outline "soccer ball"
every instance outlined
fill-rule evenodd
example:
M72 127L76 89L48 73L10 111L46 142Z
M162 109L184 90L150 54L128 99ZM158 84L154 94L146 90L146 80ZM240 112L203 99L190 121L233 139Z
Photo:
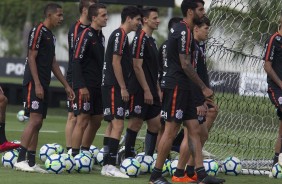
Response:
M17 114L17 117L18 121L23 122L27 121L29 118L30 117L25 116L25 111L24 110L20 110Z
M140 157L141 157L145 156L145 152L142 152L138 153L135 157L135 159L140 160L139 156Z
M45 144L40 148L39 157L42 162L45 162L48 156L50 156L57 153L57 149L54 144Z
M143 173L151 173L152 171L152 164L154 161L153 157L148 155L144 155L146 156L140 156L136 158L138 159L136 159L140 164L141 165L140 172Z
M56 147L56 150L57 154L62 154L64 151L64 149L62 145L55 143L52 144Z
M53 154L50 156L48 156L45 162L45 167L49 174L50 173L59 174L63 172L64 171L66 167L65 158L62 156L58 154Z
M129 176L130 177L137 177L140 173L140 168L141 166L139 162L134 158L128 158L124 160L123 161L120 166L120 171L125 174Z
M176 159L172 161L170 167L171 168L170 171L172 173L170 173L173 177L173 175L177 168L178 163L178 159Z
M223 165L222 169L225 174L230 175L235 175L237 176L242 171L242 167L241 163L239 159L235 157L228 157L228 159L227 157L223 163Z
M212 176L216 176L218 172L219 167L217 162L215 160L211 159L205 159L203 162L204 168L205 166L205 171L206 171L208 175Z
M72 148L68 150L67 154L72 155Z
M153 155L153 159L156 160L157 158L157 153L154 153Z
M96 158L99 152L99 150L96 146L92 145L91 145L89 150L92 154L92 155L96 162Z
M61 155L65 160L65 164L66 168L65 170L69 173L71 173L75 168L75 166L76 164L74 159L71 155L67 154L63 153L65 154L61 154Z
M163 177L170 175L171 173L171 162L167 159L166 159L162 169L162 176L165 176ZM152 168L154 168L155 167L156 159L152 164Z
M80 153L86 154L88 156L92 159L93 157L92 152L87 150L81 150Z
M96 159L98 164L101 165L103 165L103 161L105 161L103 159L104 155L105 151L104 153L104 148L102 148L97 155Z
M76 165L75 168L76 171L80 173L89 173L92 169L93 163L92 158L85 154L81 153L79 154L74 157Z
M13 150L9 151L5 152L5 153L2 157L2 164L4 167L13 168L15 163L16 163L18 157L18 153L19 154L17 150Z
M272 170L272 174L274 178L282 178L282 170L281 166L277 163L273 166Z

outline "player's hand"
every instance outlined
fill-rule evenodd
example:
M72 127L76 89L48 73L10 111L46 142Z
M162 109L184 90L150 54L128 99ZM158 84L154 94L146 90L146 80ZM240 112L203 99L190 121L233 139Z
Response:
M214 94L212 90L210 88L206 87L202 89L203 95L204 95L206 100L209 101L213 101L213 98Z
M144 91L144 103L151 105L153 104L153 97L150 91L151 90L148 90Z
M71 87L70 88L69 86L65 88L65 90L67 94L69 100L74 100L75 96L75 94Z
M196 107L197 111L197 115L200 116L205 116L207 112L207 108L203 105L201 106Z
M124 102L128 102L129 100L129 94L127 90L128 89L121 89L121 93L122 99Z
M90 95L88 89L85 87L80 89L80 93L84 102L89 101L90 97Z
M36 84L35 87L35 91L36 97L40 99L44 99L44 92L43 88L41 84Z

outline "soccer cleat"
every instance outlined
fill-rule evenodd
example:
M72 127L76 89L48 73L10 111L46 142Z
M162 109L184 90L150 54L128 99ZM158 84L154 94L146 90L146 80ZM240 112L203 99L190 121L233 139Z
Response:
M122 178L129 178L129 176L127 176L127 175L123 173L118 169L114 166L112 165L108 165L107 170L106 168L105 176L117 177Z
M218 178L211 176L206 176L202 181L198 181L199 184L202 184L200 183L205 184L221 184L226 181L223 179Z
M162 176L161 177L155 180L151 181L149 181L149 184L173 184L169 182Z
M16 162L14 165L14 167L16 170L28 172L35 172L33 168L29 166L28 162L25 160L26 161Z
M40 167L40 166L36 164L32 167L30 168L33 168L34 172L45 174L48 174L48 172Z
M106 165L102 167L101 171L101 175L105 175L106 171L108 167L108 165Z
M172 181L172 182L185 183L192 182L196 182L197 180L197 176L195 175L192 177L187 176L186 172L185 175L182 177L178 177L174 175L173 174Z
M5 143L4 141L4 143L0 145L0 152L2 152L18 148L20 147L20 144L18 144L6 141Z
M278 159L278 163L282 168L282 153L280 153Z

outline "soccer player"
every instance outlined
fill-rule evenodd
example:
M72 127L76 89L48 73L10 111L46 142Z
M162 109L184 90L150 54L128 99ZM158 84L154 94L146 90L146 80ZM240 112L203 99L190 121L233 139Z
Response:
M29 35L28 49L28 54L25 69L23 82L24 100L24 106L26 115L30 117L29 122L23 132L21 141L21 145L18 159L14 166L16 170L45 173L47 172L36 164L35 163L35 154L37 146L39 131L42 125L43 121L46 117L48 104L48 90L51 78L51 70L57 78L64 86L68 96L71 101L74 97L74 92L68 84L61 72L58 64L55 58L55 37L51 31L55 27L59 26L63 20L63 11L61 6L55 3L51 3L46 5L44 10L45 20L41 23L32 29ZM27 158L25 157L27 152Z
M205 15L199 21L195 21L195 25L193 31L194 35L195 47L192 63L199 76L206 86L209 86L209 78L207 70L205 53L206 54L204 41L207 41L209 31L210 21ZM208 133L217 115L217 106L213 102L209 101L205 101L205 98L200 88L196 85L193 87L195 96L195 103L197 111L198 119L200 126L201 145L203 147L205 143L208 138ZM179 163L172 179L173 182L196 182L197 178L194 172L195 165L194 161L192 157L189 158L188 147L187 129L184 129L184 138L180 147ZM187 162L186 173L184 171Z
M196 107L194 103L194 98L192 88L192 82L198 85L201 89L206 99L207 98L211 98L214 92L206 86L196 73L191 62L193 50L194 51L192 30L194 25L194 21L197 20L205 14L204 7L204 1L200 0L183 0L181 6L183 17L183 21L177 24L170 30L170 34L168 40L168 66L166 75L164 75L161 84L163 89L163 97L162 112L163 116L166 121L165 126L165 130L158 146L158 155L156 163L150 178L150 184L170 184L162 175L162 168L165 160L171 148L174 139L182 123L186 126L189 132L189 147L195 161L197 176L198 174L198 183L202 184L207 183L221 183L225 181L207 175L203 166L202 153L200 138L200 126L197 117Z
M276 140L275 149L275 154L273 160L273 165L279 162L280 165L282 165L282 145L281 147L282 141L282 87L282 66L281 61L282 57L281 52L282 54L281 46L282 48L282 12L280 16L279 25L278 32L277 32L270 36L271 37L267 40L265 48L266 48L264 59L265 60L264 67L265 70L267 74L268 92L269 97L271 101L276 108L277 113L277 117L278 115L280 121L278 135Z
M0 152L2 152L18 148L19 146L20 148L20 144L17 144L7 141L5 131L6 109L6 107L8 103L8 99L7 98L4 94L3 90L2 89L0 85Z
M77 121L72 134L72 155L75 156L79 153L81 145L81 150L89 150L90 145L84 145L82 141L86 127L89 126L94 126L92 133L94 138L101 124L101 121L103 117L102 96L101 92L102 72L103 67L105 39L101 29L106 26L108 17L106 6L99 3L97 3L90 6L88 10L88 18L91 23L90 27L86 28L78 35L74 52L73 67L73 88L77 96L75 98L73 107L75 115L77 116Z
M88 10L89 6L93 4L98 3L98 0L80 0L79 5L80 18L76 22L69 30L68 35L69 56L69 60L67 74L66 78L68 83L71 87L73 87L72 80L73 60L74 51L75 43L77 37L80 32L89 27L90 23L88 19ZM71 142L72 134L74 127L76 123L76 117L74 116L73 109L73 101L67 100L68 117L65 129L66 144L67 152L71 147ZM85 139L89 140L90 144L89 146L90 146L94 138L92 136L88 137L90 131L93 136L91 126L87 126L85 135Z
M142 30L138 32L134 38L132 45L133 61L134 74L130 76L128 88L130 94L129 117L128 128L127 126L125 145L125 158L134 156L134 147L138 131L142 128L143 121L147 121L148 128L145 140L147 146L145 148L145 154L153 156L157 139L158 132L160 128L161 91L158 80L158 73L159 69L158 58L158 50L155 39L152 36L154 30L157 30L160 22L158 15L158 9L153 7L150 7L143 9L143 17L142 22L143 26Z
M141 22L141 11L137 7L131 6L127 6L122 10L121 15L121 25L118 29L114 30L109 38L105 59L103 70L102 93L103 98L104 120L110 122L112 127L108 139L108 144L109 152L105 154L104 159L103 167L101 173L103 175L115 177L128 178L128 176L120 172L116 167L116 158L118 150L119 142L123 130L124 124L124 120L126 104L129 100L129 94L127 90L128 78L132 69L132 58L129 44L127 34L138 29L138 27Z

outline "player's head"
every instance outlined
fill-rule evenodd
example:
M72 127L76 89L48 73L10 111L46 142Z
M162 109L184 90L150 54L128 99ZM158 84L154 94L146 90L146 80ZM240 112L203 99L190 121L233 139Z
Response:
M193 32L194 30L194 35L195 39L197 39L199 41L204 41L208 39L209 29L210 25L211 25L210 21L208 17L205 16L203 17L197 21L196 20L194 28Z
M55 27L61 24L63 20L63 11L62 6L58 5L60 4L54 3L50 3L46 5L44 9L44 13L45 19L49 19L47 20L49 21L51 26L54 27Z
M132 31L137 31L138 28L141 22L141 17L142 13L140 9L134 6L127 6L122 10L121 15L121 22L122 24L127 23Z
M203 0L183 0L181 6L181 12L182 10L183 17L192 18L192 19L194 23L194 20L202 18L205 14L204 4L205 4Z
M168 23L168 30L170 30L175 24L179 23L182 19L183 18L178 17L174 17L170 19Z
M86 14L86 15L88 14L88 10L89 6L91 6L93 4L98 3L98 0L80 0L79 5L79 10L80 14Z
M154 7L147 7L142 10L142 24L147 26L153 30L159 29L158 28L158 24L159 26L160 20L158 14L158 9Z
M107 10L105 5L100 3L96 3L96 4L91 5L88 10L88 19L90 22L95 24L102 28L103 26L104 28L107 24L108 17Z

